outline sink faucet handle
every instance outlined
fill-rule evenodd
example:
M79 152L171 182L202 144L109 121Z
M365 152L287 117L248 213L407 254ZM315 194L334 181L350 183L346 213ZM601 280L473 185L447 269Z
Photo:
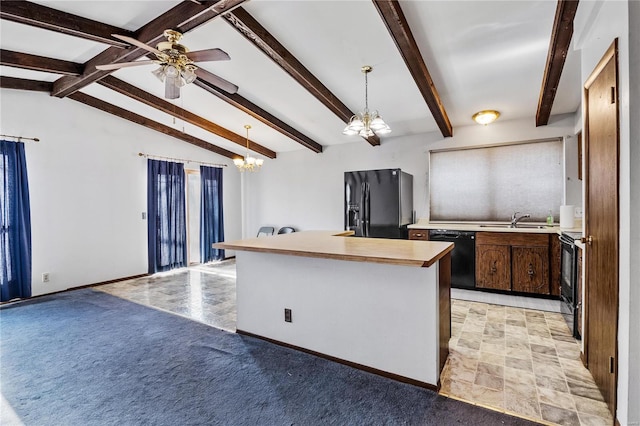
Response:
M511 220L515 220L517 216L520 212L518 211L514 211L514 213L512 215Z

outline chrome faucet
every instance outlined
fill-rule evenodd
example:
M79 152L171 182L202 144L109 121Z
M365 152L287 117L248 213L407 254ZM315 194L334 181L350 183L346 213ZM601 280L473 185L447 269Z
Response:
M524 214L520 216L517 215L521 212L514 212L511 218L511 225L509 225L513 228L517 227L518 222L522 220L522 219L529 218L530 216L530 214Z

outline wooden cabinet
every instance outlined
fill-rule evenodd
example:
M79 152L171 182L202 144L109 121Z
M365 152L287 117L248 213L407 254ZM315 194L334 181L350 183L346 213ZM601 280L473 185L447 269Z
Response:
M550 260L549 256L550 244L550 238L549 234L478 232L476 236L476 287L482 288L541 294L550 294Z
M511 271L509 246L503 245L481 244L483 245L476 245L476 287L503 290L511 290Z
M420 229L409 229L408 238L410 240L429 240L429 232L428 230Z
M516 246L511 248L512 264L512 290L514 291L541 294L550 294L549 279L549 274L548 247L522 247Z
M561 248L557 234L509 232L476 232L475 262L476 287L480 289L486 289L546 295L559 296L560 284L560 254ZM409 240L429 240L429 229L408 229L408 236Z

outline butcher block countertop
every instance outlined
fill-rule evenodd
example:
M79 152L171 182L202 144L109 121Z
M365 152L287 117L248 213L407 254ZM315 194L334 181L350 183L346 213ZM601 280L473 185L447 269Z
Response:
M453 249L453 243L374 238L352 237L353 231L304 231L287 234L283 234L265 237L217 243L212 246L216 248L243 251L249 251L308 257L398 265L420 267L429 267L448 253Z

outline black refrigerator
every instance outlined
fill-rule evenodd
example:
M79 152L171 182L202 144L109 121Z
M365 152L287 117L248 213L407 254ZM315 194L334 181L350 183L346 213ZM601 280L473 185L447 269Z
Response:
M413 176L398 169L384 169L380 170L354 171L344 173L344 194L345 230L355 230L355 236L368 237L406 239L408 234L407 225L412 224L413 214Z

